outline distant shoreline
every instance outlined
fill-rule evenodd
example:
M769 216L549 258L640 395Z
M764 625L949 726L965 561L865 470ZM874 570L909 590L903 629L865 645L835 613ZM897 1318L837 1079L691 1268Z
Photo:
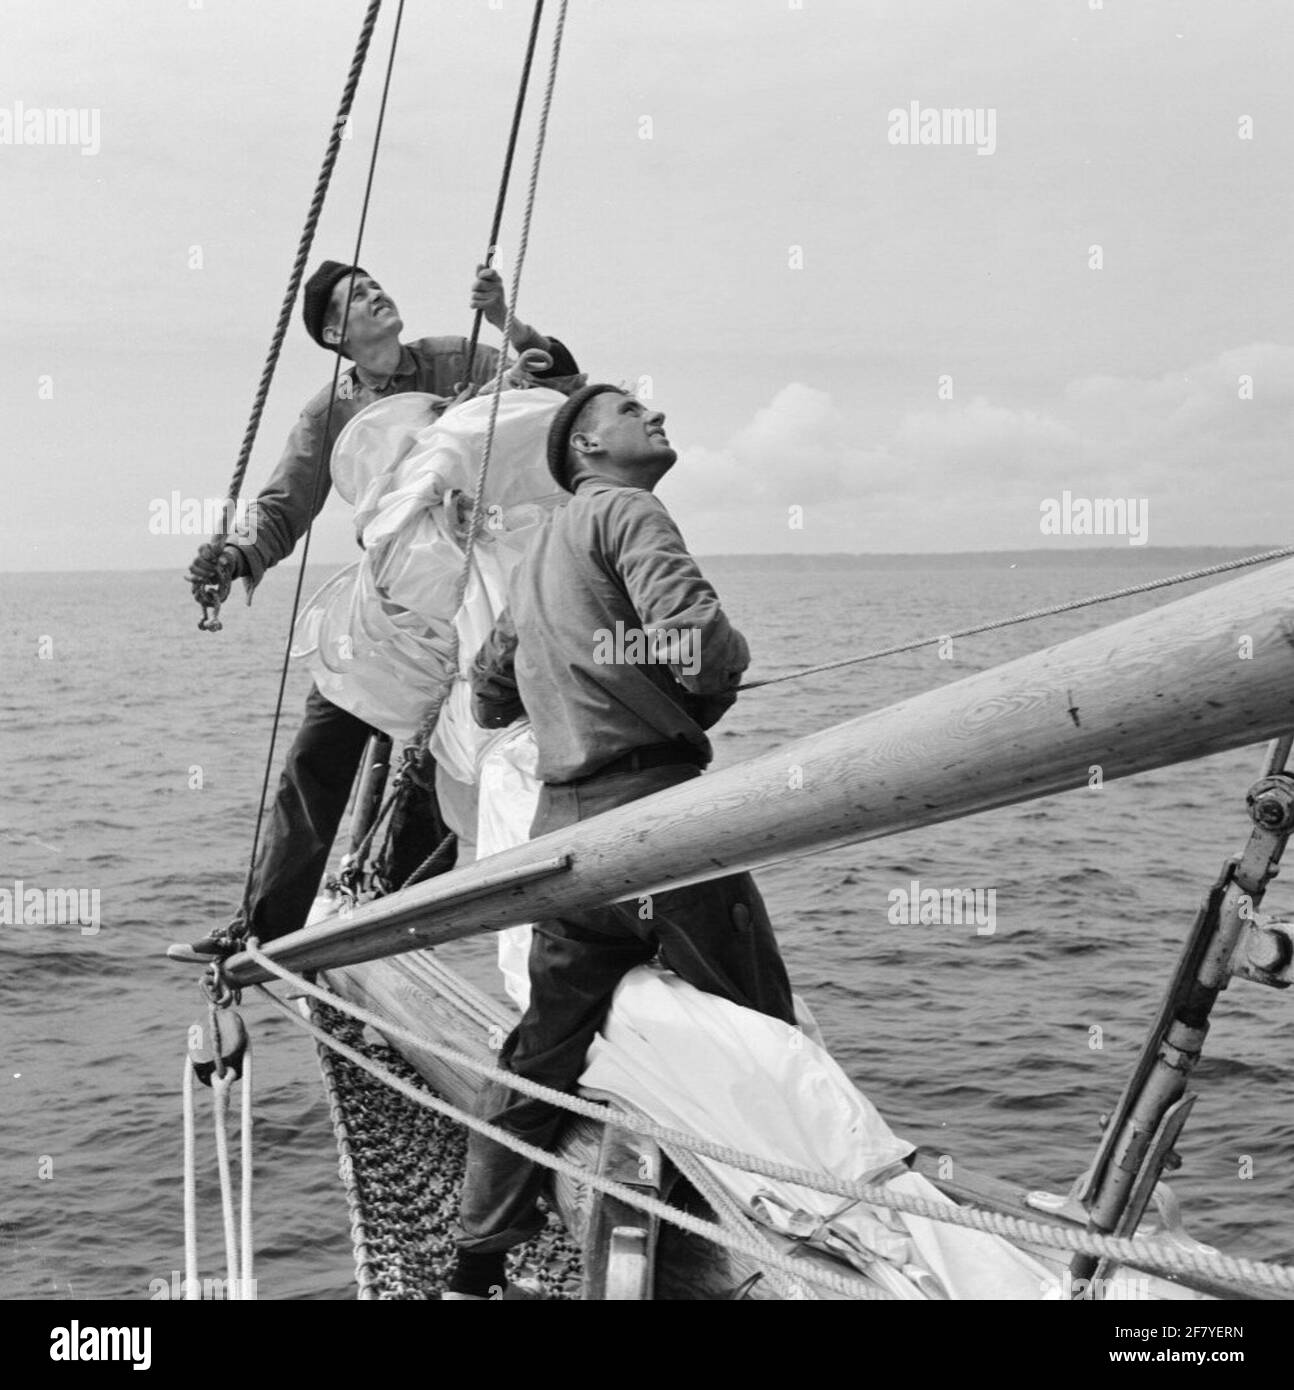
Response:
M1209 556L1219 561L1279 549L1283 542L1265 544L1146 546L1112 545L1074 545L1020 549L923 552L750 552L697 555L701 563L755 562L784 569L833 568L871 564L884 568L913 568L984 567L995 564L1013 564L1034 568L1071 567L1093 557L1117 558L1130 564L1171 562L1175 557L1184 560ZM0 568L0 575L139 575L157 573L182 573L184 566L166 565L143 568L86 569ZM334 571L352 562L354 555L338 560L312 560L309 570ZM279 571L295 573L298 567L289 561L276 567Z

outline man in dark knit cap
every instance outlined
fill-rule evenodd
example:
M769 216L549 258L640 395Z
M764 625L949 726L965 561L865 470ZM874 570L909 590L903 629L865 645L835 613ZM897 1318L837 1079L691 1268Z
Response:
M218 551L210 542L201 547L186 578L194 585L215 585L223 602L235 577L244 579L250 595L268 568L288 556L324 505L331 487L330 463L333 446L346 424L369 403L394 394L416 391L449 398L466 385L486 385L497 376L498 350L479 345L469 365L467 338L429 337L401 343L403 322L393 301L373 277L360 267L325 260L306 283L303 295L303 321L315 343L354 362L340 374L335 400L327 386L306 405L275 471L250 510L254 523L246 537L231 536ZM303 927L312 906L368 737L376 731L311 688L302 726L287 756L272 815L257 862L247 923L241 906L232 924L189 946L173 946L168 953L175 959L204 962L224 954L230 934L242 936L246 927L264 943ZM392 837L391 874L399 882L420 865L446 832L433 795L420 805L416 794ZM576 374L579 369L563 344L514 319L510 343L519 352L536 347L550 354L552 366L535 377L558 379ZM499 330L506 324L507 304L499 271L479 266L470 304Z
M473 662L473 705L478 723L496 728L527 712L534 730L541 791L530 835L535 838L698 776L712 757L706 732L735 701L735 688L749 661L748 645L728 620L654 489L678 457L663 430L664 417L616 387L594 384L574 393L552 423L548 443L548 464L558 484L573 495L536 536L509 582L509 608ZM592 1039L603 1022L616 987L627 971L656 957L693 986L793 1024L791 987L760 895L749 874L742 873L651 896L646 916L637 900L535 924L529 961L531 1003L499 1054L501 1067L561 1091L575 1090ZM544 1223L536 1204L544 1173L514 1151L472 1132L459 1218L459 1256L446 1299L484 1298L505 1287L505 1252L535 1235ZM551 1149L566 1118L563 1111L492 1082L482 1094L477 1114L534 1146Z

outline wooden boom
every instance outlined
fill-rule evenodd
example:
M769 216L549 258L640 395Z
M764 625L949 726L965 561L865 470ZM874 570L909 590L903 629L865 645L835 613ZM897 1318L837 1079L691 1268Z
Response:
M799 855L918 828L1087 785L1095 765L1107 781L1267 739L1294 729L1294 560L1284 562L790 743L780 750L707 775L461 868L356 910L348 917L295 932L268 945L266 953L293 970L318 969L375 959L478 932L568 913ZM237 987L270 978L242 953L226 963L228 979Z

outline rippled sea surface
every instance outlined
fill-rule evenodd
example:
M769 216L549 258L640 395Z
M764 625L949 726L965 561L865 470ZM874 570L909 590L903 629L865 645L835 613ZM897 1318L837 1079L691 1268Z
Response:
M162 959L163 947L225 920L242 882L262 775L294 574L272 574L249 611L236 601L219 636L199 635L186 589L174 574L0 575L0 884L100 890L101 927L0 925L0 1082L4 1195L0 1202L0 1298L143 1298L181 1266L180 1083L186 1028L202 1011L191 973ZM1264 751L1252 748L774 867L759 874L796 988L810 1000L837 1057L899 1133L1002 1177L1064 1191L1092 1154L1100 1116L1118 1097L1204 889L1248 833L1243 799ZM753 675L768 675L1216 561L1218 552L1109 551L1040 556L717 558L704 565L755 652ZM1288 997L1238 982L1222 996L1198 1078L1199 1100L1181 1145L1185 1165L1174 1180L1191 1232L1236 1254L1294 1259L1294 1047ZM348 1298L353 1293L346 1213L312 1044L250 996L245 1009L257 1043L257 1275L262 1298ZM772 749L788 740L1165 602L1160 593L957 642L950 662L931 649L750 693L716 732L717 767ZM972 927L891 925L888 893L915 878L927 886L994 888L997 931L982 937ZM292 672L280 751L295 729L308 681ZM204 1272L218 1273L215 1239L203 1248ZM1267 905L1290 907L1279 880Z

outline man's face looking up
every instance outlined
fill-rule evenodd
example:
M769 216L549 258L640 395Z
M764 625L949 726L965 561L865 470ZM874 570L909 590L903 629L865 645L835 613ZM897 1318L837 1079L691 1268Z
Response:
M333 287L323 337L333 346L341 346L348 356L354 357L366 347L379 345L398 335L403 328L403 323L393 301L373 278L365 274L346 276ZM343 318L346 324L344 345L340 336Z
M591 400L583 411L571 438L576 454L591 464L596 464L598 456L588 457L580 447L580 442L600 452L607 463L628 468L645 467L664 470L674 463L677 456L664 430L664 413L650 410L633 396L617 392L604 392Z

